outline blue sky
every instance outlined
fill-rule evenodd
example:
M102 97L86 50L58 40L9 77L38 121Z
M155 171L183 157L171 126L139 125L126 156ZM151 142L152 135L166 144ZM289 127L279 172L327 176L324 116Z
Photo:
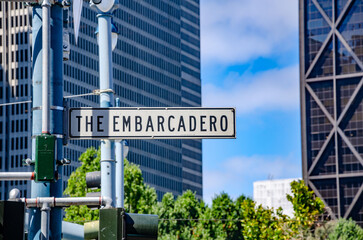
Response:
M298 0L201 0L201 50L202 106L207 107L236 107L237 113L237 139L229 139L203 140L203 180L204 200L210 204L214 195L224 191L234 198L242 194L253 197L253 182L258 180L301 177L300 117L299 102L298 26Z

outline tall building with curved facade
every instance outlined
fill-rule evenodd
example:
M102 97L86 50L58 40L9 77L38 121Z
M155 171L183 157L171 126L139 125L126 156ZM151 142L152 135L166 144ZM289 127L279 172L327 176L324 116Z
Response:
M363 226L363 100L363 1L359 0L299 0L300 22L300 72L301 94L302 146L303 160L303 178L309 186L323 200L329 211L330 215L333 219L342 217L354 219L359 224Z
M115 92L115 97L121 98L121 107L197 107L201 105L200 48L199 0L122 0L119 8L115 11L113 20L119 31L118 43L113 53L113 88ZM198 197L202 198L202 140L129 140L130 150L127 158L141 167L145 182L156 189L159 200L166 191L178 195L189 188L196 193ZM69 60L64 62L64 96L68 96L87 93L99 88L99 71L98 48L95 32L97 27L97 13L85 0L83 7L79 37L76 45L73 30L72 7L69 14L70 51ZM4 9L13 8L14 12L5 11L0 9L0 18L9 28L0 27L0 36L8 36L9 40L15 35L16 39L19 33L17 26L21 17L31 21L31 9L20 3L9 3L1 2L0 6ZM99 142L94 140L71 140L64 149L64 156L73 162L64 168L64 188L69 175L80 165L77 160L80 155L87 147L92 146L98 147ZM99 96L88 96L68 99L71 107L99 107ZM23 45L29 52L24 63L28 68L29 73L24 81L24 88L28 95L23 95L25 99L29 99L31 86L30 43L29 39ZM15 82L6 75L12 72L8 65L2 64L3 74L2 84L13 84L15 93L20 92L20 76L14 75ZM30 156L30 121L31 115L29 107L30 102L27 109L21 116L27 121L27 130L23 127L24 136L27 142L27 147L23 151ZM0 122L10 124L12 120L7 118L18 118L15 114L7 113L6 117L0 115ZM12 156L3 159L4 168L0 170L13 171L11 165L4 165ZM2 102L17 101L23 99L11 99L11 88L6 88L10 95ZM3 134L2 141L14 138L15 134ZM30 22L26 28L27 34L31 35ZM6 192L11 188L10 184L6 189L0 187L1 191ZM13 60L15 65L21 63L20 58ZM7 48L2 47L0 51L11 51ZM14 50L15 55L20 48L16 46ZM14 151L14 155L21 155L20 151ZM7 129L4 124L3 131Z

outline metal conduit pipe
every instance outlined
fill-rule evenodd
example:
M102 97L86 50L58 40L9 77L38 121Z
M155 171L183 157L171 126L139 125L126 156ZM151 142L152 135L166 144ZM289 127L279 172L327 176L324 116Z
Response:
M99 206L105 206L105 208L111 208L112 200L112 199L108 197L104 197L100 196L102 197L80 197L58 198L50 197L28 198L20 198L19 200L25 203L26 207L30 208L33 207L41 208L44 205L42 204L46 204L50 207L66 207L74 205L78 205Z
M0 172L0 181L25 180L34 180L34 172Z
M43 0L12 0L9 2L20 2L35 3L39 3ZM0 2L4 2L9 0L0 0Z
M45 202L42 204L41 211L41 240L48 240L49 238L49 234L50 216L50 212L51 208L48 203L49 202Z
M39 3L43 0L11 0L11 2L24 2L35 3ZM5 0L0 0L0 1L4 1Z
M49 95L50 67L50 32L51 34L50 27L50 12L51 4L49 0L43 0L42 3L42 52L42 109L42 133L49 134L50 130L49 125Z

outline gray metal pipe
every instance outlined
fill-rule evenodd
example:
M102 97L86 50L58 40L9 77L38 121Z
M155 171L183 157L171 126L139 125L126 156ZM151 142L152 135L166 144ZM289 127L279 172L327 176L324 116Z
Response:
M25 180L34 180L34 172L0 172L0 181L8 181Z
M41 197L37 198L21 198L20 201L25 202L27 208L35 207L39 207L38 208L43 206L43 204L47 204L50 207L66 207L74 205L78 205L99 206L105 206L105 208L110 208L112 203L112 199L108 197L74 197L64 198L44 197Z
M41 109L42 103L42 45L41 41L42 31L42 7L39 5L34 5L32 9L33 9L32 20L32 54L33 58L32 65L33 69L32 74L32 88L33 92L32 96L32 108L41 110L34 110L32 113L32 135L35 136L40 135L42 131L42 124L38 124L42 122L42 113ZM41 214L40 209L34 208L29 210L30 215L29 219L28 240L39 240L41 220ZM36 183L35 181L31 181L31 197L50 197L50 183ZM32 138L32 155L31 159L35 159L36 145L35 138ZM55 233L53 231L52 235Z
M1 1L14 2L22 2L35 3L39 3L43 0L9 0L11 1L7 0L0 0L1 3Z
M50 68L50 14L50 10L51 4L49 0L43 0L42 3L42 52L43 50L42 59L42 133L49 133L49 108L50 110L49 103L49 90Z
M62 240L84 240L84 234L85 236L84 227L85 226L77 224L64 221L62 221L62 232L63 236Z
M25 2L34 3L38 3L42 1L43 0L0 0L0 2L4 1L11 2Z
M116 202L115 207L119 208L123 207L123 203L124 199L123 200L124 180L124 172L123 165L124 167L123 158L122 142L121 140L117 140L116 142L115 140L115 158L116 162L115 171L115 186Z
M48 240L49 238L49 234L50 216L50 211L51 209L48 202L44 202L42 205L41 210L41 239L44 240Z
M116 202L115 206L118 208L123 208L124 206L124 152L123 143L121 140L117 140L116 142L115 140L115 158L116 162L115 167L115 186ZM116 107L121 107L121 105L120 98L116 98Z
M99 61L100 83L100 107L107 108L112 107L113 101L113 92L109 93L104 92L104 90L113 88L112 69L112 56L111 23L111 14L101 13L97 15L98 20L99 34ZM103 139L100 146L101 152L101 158L100 162L101 168L101 195L104 196L109 197L115 200L115 156L113 155L114 149L113 150L114 144L108 139ZM115 204L115 201L112 202Z

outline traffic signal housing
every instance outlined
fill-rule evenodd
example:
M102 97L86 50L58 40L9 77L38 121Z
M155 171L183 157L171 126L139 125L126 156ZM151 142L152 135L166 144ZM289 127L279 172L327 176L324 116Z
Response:
M25 209L25 205L23 202L7 201L0 201L0 239L17 239L21 240L24 239L24 225Z
M86 175L86 185L88 189L93 189L95 190L100 188L101 186L101 172L99 171L95 171L93 172L87 172ZM88 192L88 190L86 193L86 197L97 197L101 196L101 192L98 191L94 192Z
M142 214L126 213L123 208L111 208L107 209L105 208L100 210L99 227L99 240L107 240L112 239L119 240L123 239L132 240L152 240L157 239L158 231L158 215Z

